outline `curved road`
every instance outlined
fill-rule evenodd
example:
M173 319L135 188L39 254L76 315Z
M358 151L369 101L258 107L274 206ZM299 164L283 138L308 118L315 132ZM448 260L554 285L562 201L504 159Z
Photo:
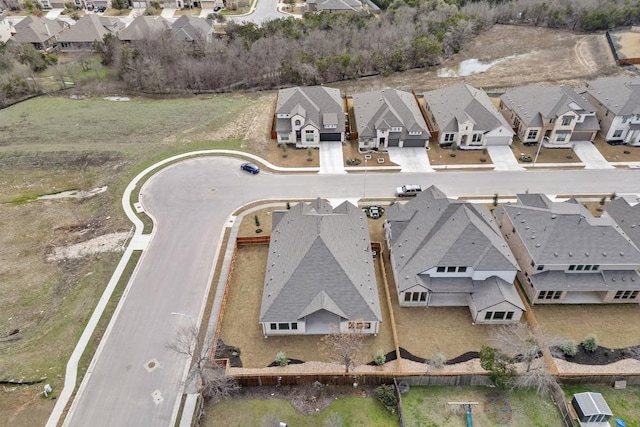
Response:
M524 191L552 194L611 194L640 193L639 170L607 170L471 172L444 172L427 174L387 173L328 175L275 175L263 172L257 176L239 172L240 159L212 157L187 160L164 169L147 181L141 192L141 201L146 211L155 219L154 236L140 261L110 329L106 333L91 370L87 373L65 422L72 426L169 426L182 391L181 383L187 359L166 349L165 345L174 335L177 328L191 321L197 322L202 309L223 229L232 212L241 205L261 199L306 198L356 199L362 196L366 181L367 198L390 197L397 186L407 183L418 183L425 187L434 183L450 197L465 195L474 196L511 195Z

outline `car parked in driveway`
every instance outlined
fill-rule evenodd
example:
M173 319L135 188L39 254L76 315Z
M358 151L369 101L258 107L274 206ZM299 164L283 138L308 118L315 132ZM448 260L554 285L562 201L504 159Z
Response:
M257 174L260 172L260 168L257 166L251 163L247 163L249 162L245 163L244 163L240 165L241 170L247 171L248 172L252 174Z
M217 6L215 7L214 7L213 11L215 12L219 12L222 8L221 6Z
M399 197L413 197L415 196L422 191L421 186L416 184L407 184L397 188L396 191L396 196Z

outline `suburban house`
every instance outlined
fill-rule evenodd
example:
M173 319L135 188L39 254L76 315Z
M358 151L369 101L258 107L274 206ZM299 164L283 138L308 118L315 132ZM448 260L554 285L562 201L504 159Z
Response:
M199 47L203 47L213 40L214 30L212 21L202 18L186 15L182 15L170 26L173 33L173 38L182 42L186 45L194 48Z
M549 86L533 85L509 89L500 99L500 110L516 132L523 144L536 144L542 141L544 147L553 148L571 148L576 141L593 141L600 127L599 126L595 108L591 103L569 86L563 85Z
M13 43L24 44L28 43L33 45L38 50L49 50L57 45L57 39L60 33L69 26L65 22L58 20L51 20L44 18L31 15L14 24L15 34L10 40Z
M133 42L158 38L172 29L169 22L161 16L145 16L141 15L136 17L126 28L119 32L119 38L121 41L130 43Z
M71 26L70 29L61 34L58 41L62 51L72 51L81 50L88 51L93 50L93 44L97 41L102 41L104 36L108 34L118 35L119 31L123 30L125 26L120 19L92 14L87 14L80 18L75 25Z
M384 225L386 239L390 252L391 265L396 284L399 304L406 307L468 306L474 323L481 324L495 324L514 323L519 321L525 308L513 284L518 270L516 260L503 238L489 209L483 205L448 199L438 188L431 186L406 204L395 203L386 210L387 219Z
M326 202L318 199L311 203L300 203L285 211L273 211L273 224L263 290L260 318L264 336L277 335L328 334L338 328L343 332L356 330L366 334L377 334L382 317L374 266L374 260L370 242L366 216L361 209L347 202L333 208Z
M318 147L322 141L337 141L344 142L345 120L344 102L339 89L320 86L296 87L279 90L276 108L275 128L277 135L277 144L294 144L298 147Z
M640 266L640 252L623 230L609 216L595 217L581 204L572 199L565 202L553 202L543 194L519 194L517 203L504 205L494 211L499 225L521 268L518 274L522 287L532 304L587 304L610 303L638 303L640 291L640 276L637 271Z
M585 97L595 105L598 117L600 121L601 133L607 142L614 143L622 143L636 146L640 145L640 79L625 76L605 78L587 82Z
M8 18L4 15L0 15L0 42L7 42L11 38L15 31L12 24Z
M635 245L636 247L640 248L640 204L637 203L632 206L624 197L618 197L606 204L605 211L603 215L611 218Z
M461 149L482 149L488 146L511 146L514 133L511 127L485 92L469 85L461 83L445 88L424 92L425 108L432 132L438 134L438 143L445 147L455 145Z
M416 99L412 93L389 88L353 95L353 109L358 135L359 151L384 150L390 147L427 147L430 135L427 125L423 117ZM353 123L350 128L354 128Z
M307 11L312 12L337 13L354 13L361 12L363 9L362 3L358 0L306 0L307 7Z

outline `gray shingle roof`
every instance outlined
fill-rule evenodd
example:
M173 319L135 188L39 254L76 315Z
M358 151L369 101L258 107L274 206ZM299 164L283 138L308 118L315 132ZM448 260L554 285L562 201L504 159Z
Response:
M123 41L138 41L158 36L162 33L171 29L169 22L161 16L138 16L123 30L119 34L119 39Z
M461 83L452 86L423 93L425 100L434 116L440 130L444 132L453 132L458 131L459 122L470 120L474 123L474 131L490 131L501 126L512 129L485 92L466 84Z
M305 117L305 124L311 124L323 133L341 133L344 129L344 104L339 89L320 86L312 86L310 87L297 87L282 89L278 92L278 98L276 108L276 114L288 114L293 115L298 113ZM291 131L291 124L289 119L277 119L276 130L281 131ZM337 128L333 129L324 129L324 124L337 124ZM324 123L328 119L331 123Z
M587 91L602 104L616 115L626 116L627 115L640 114L640 79L624 76L622 77L612 77L599 79L587 82Z
M111 33L115 35L124 28L124 24L117 18L106 17L93 14L87 14L82 17L72 26L66 31L61 34L58 40L61 42L86 42L90 43L94 41L101 41L104 35Z
M636 270L606 270L595 273L569 273L562 271L547 270L530 276L531 283L536 290L584 291L606 291L629 290L640 290L640 276Z
M357 94L353 95L354 114L359 137L376 137L376 129L388 129L392 127L403 127L401 138L407 137L408 132L422 131L419 138L428 139L430 135L425 120L412 93L386 88L381 90Z
M574 399L582 411L584 415L588 416L593 415L600 415L598 414L613 416L613 413L603 397L601 393L587 392L574 394Z
M605 208L606 214L612 218L636 246L640 248L640 204L636 204L632 206L623 198L619 197L607 204Z
M508 302L521 310L525 310L524 305L517 291L512 283L509 283L496 276L493 276L483 281L474 281L474 289L470 297L470 304L478 311L490 308L502 302Z
M328 203L317 199L314 203L296 205L284 213L273 216L274 224L269 251L262 298L260 322L294 322L311 313L323 309L347 319L362 319L366 321L381 321L382 319L366 217L360 209L347 202L333 209Z
M553 202L550 208L541 208L522 205L505 205L498 210L498 219L503 213L509 216L517 233L534 261L537 265L565 265L569 264L602 265L626 265L631 266L640 265L640 252L611 219L606 217L594 218L582 205L569 202Z
M386 210L388 225L391 229L391 248L394 258L398 290L402 292L428 279L420 273L438 266L465 266L478 271L517 271L518 268L514 257L499 231L491 214L485 206L447 199L441 191L432 186L404 205L396 203Z
M175 21L171 26L173 32L175 37L181 40L195 41L200 40L206 41L209 36L213 33L213 25L212 21L198 17L186 15L183 15Z
M17 43L42 43L59 34L64 28L64 23L58 20L50 20L45 18L33 16L28 16L13 26L16 32L16 34L10 39Z
M595 112L595 107L582 96L577 93L574 89L566 85L549 86L535 85L528 85L509 89L505 94L500 97L503 103L516 113L522 122L526 126L541 127L544 119L557 118L570 111L574 111L580 114L591 112Z

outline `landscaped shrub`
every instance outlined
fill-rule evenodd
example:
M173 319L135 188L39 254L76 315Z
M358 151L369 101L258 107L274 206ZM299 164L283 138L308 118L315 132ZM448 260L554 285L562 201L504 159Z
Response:
M442 353L438 353L431 359L430 363L433 368L438 369L442 369L444 366L446 362L446 358L444 354Z
M348 158L346 162L348 166L356 166L360 164L361 162L361 160L357 158Z
M275 361L279 366L286 366L289 364L289 360L286 356L286 353L283 351L281 351L276 354Z
M562 352L565 356L572 357L576 355L577 353L577 346L575 342L571 340L569 340L560 344L559 347Z
M375 392L378 400L384 405L386 409L393 413L395 413L398 403L397 397L395 393L394 387L391 385L383 384L376 388Z
M597 339L595 335L589 335L583 340L582 345L585 350L589 352L594 352L598 349L598 344Z
M375 364L379 366L385 365L386 361L386 356L382 349L379 349L374 353L373 358Z

